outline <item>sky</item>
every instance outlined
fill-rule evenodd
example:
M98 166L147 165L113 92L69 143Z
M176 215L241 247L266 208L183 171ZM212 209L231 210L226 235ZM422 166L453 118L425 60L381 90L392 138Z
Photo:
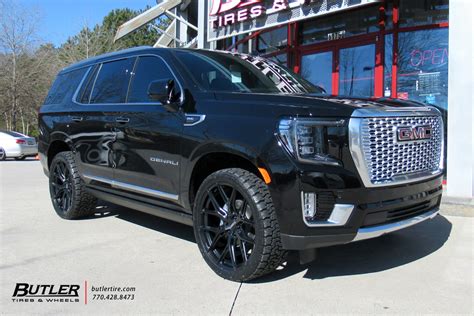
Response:
M56 46L59 46L67 40L67 38L76 34L82 29L84 25L92 26L102 22L103 17L107 15L111 10L119 8L143 9L148 5L152 6L157 4L155 0L13 0L20 5L38 12L40 16L39 25L39 36L42 41L52 43Z

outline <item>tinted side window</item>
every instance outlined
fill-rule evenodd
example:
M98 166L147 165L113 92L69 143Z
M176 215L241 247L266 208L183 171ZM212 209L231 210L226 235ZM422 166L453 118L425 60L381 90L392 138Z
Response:
M44 103L45 105L54 104L60 104L67 100L71 100L77 88L84 76L88 68L83 68L81 69L75 70L65 73L59 74L53 84L46 98Z
M147 56L145 57L140 57L137 64L131 86L128 99L128 103L146 103L157 102L150 99L148 95L148 88L151 82L158 80L174 79L174 77L165 63L158 57Z
M133 69L135 58L127 59L105 63L100 68L91 96L90 103L125 103L127 92L131 73Z
M97 75L97 73L100 67L99 65L95 65L93 70L89 72L89 74L85 80L78 95L79 102L84 104L88 104L90 100L91 92L95 82Z

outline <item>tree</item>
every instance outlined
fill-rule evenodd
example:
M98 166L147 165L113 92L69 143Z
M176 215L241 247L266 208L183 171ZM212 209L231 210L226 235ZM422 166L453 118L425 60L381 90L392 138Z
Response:
M26 11L10 2L0 1L0 51L2 55L2 71L0 79L3 94L2 111L8 128L16 129L18 117L20 113L20 100L21 96L25 91L25 79L29 77L28 68L28 60L27 56L31 53L34 44L36 40L36 25L37 21L36 17L33 13Z
M127 48L145 45L153 45L159 37L159 33L152 25L165 30L170 21L166 17L157 19L154 23L148 24L126 37L114 42L115 35L120 25L132 19L143 12L143 10L137 11L126 8L127 9L116 9L112 11L103 19L102 24L92 27L86 26L76 35L69 38L60 48L60 57L62 61L68 64L109 52Z

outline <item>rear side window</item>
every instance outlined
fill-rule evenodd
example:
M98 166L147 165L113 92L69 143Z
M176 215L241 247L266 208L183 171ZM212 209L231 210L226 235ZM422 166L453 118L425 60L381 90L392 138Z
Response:
M135 73L132 80L128 100L129 103L152 103L157 101L151 100L148 95L148 89L151 82L159 80L175 79L173 75L165 63L159 57L146 56L144 57L140 57L134 72Z
M97 76L98 69L100 68L98 64L93 67L93 70L89 72L89 74L85 80L83 85L78 95L79 102L81 103L88 104L90 100L91 92Z
M125 103L130 79L134 64L135 58L131 59L126 59L105 63L101 66L97 77L93 86L90 102L91 104L104 103Z
M62 104L66 100L71 100L77 88L84 76L88 68L81 68L83 69L74 70L66 73L62 73L58 75L51 88L46 98L44 103L45 105L56 104Z

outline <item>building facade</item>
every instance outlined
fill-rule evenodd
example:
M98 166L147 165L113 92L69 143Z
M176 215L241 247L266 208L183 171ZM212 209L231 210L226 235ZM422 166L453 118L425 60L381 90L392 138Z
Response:
M329 94L375 98L387 97L413 100L433 105L441 111L445 120L447 183L447 195L454 198L465 198L471 202L474 195L474 110L474 66L473 61L474 39L474 1L470 0L209 0L189 1L167 0L163 4L174 2L182 4L174 9L174 15L197 26L191 27L185 23L178 23L172 27L177 40L170 45L235 51L267 57L299 73L309 81L324 88Z

